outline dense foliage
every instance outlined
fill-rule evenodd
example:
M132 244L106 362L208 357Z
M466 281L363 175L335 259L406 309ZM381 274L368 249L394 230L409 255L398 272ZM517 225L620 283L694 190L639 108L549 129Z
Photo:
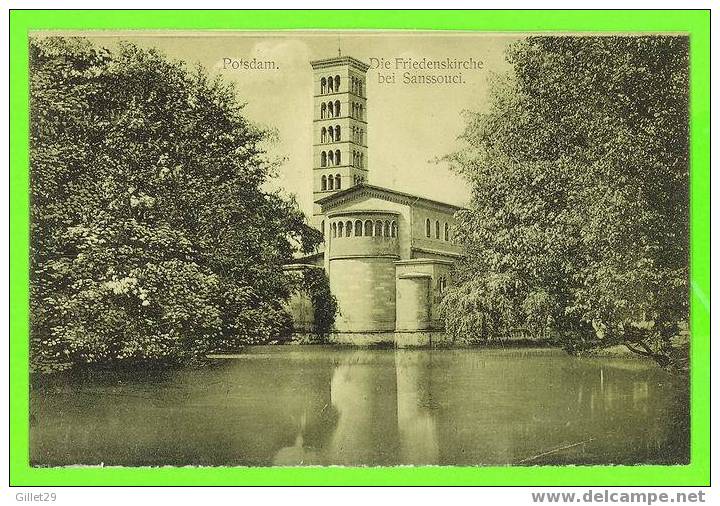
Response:
M326 343L334 325L337 312L337 299L331 294L329 279L324 269L316 267L307 267L302 269L289 269L287 273L290 288L296 298L297 307L293 308L291 299L288 311L295 314L294 323L295 327L289 328L285 338L293 338L299 343L308 344Z
M49 362L102 362L135 361L185 362L210 351L273 339L291 324L281 305L289 290L281 267L297 249L310 250L320 238L310 230L295 202L263 188L275 170L260 147L266 135L245 120L234 89L218 80L210 80L202 68L190 70L156 52L124 43L114 50L96 48L84 39L45 38L31 40L31 349L33 365Z
M329 280L324 269L310 269L303 272L303 284L309 295L311 300L314 313L314 333L319 341L325 341L332 330L337 312L337 302L330 290Z
M688 39L680 36L531 37L511 45L506 56L513 70L493 82L491 104L487 113L468 113L464 149L450 157L455 167L471 183L472 197L469 209L459 214L457 238L468 254L458 269L459 283L450 290L443 303L449 331L459 338L501 336L520 326L536 334L550 330L568 350L575 351L621 344L660 363L682 366L686 356L679 345L679 328L688 320L688 207Z

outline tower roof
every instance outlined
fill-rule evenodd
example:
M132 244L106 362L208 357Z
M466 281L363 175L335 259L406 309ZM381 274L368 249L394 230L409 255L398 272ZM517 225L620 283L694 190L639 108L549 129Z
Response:
M310 63L313 69L320 69L334 67L342 65L349 65L363 72L367 72L369 65L357 59L350 56L340 56L336 57L323 59L312 61Z

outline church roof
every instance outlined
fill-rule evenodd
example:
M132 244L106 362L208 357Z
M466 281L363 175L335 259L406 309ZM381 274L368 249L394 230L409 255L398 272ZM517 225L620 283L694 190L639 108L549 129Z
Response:
M324 211L335 204L357 199L363 196L370 196L410 205L415 205L419 204L425 207L429 207L452 213L459 210L463 209L463 207L391 189L377 186L366 183L362 183L321 198L314 202L320 204Z

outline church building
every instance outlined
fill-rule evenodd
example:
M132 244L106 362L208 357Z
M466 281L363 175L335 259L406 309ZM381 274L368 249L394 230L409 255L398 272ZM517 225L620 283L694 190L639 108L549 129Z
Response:
M323 267L328 274L331 290L338 304L333 341L357 344L396 340L398 334L420 333L428 337L444 327L437 308L442 294L450 283L451 266L462 254L452 240L457 206L397 190L373 185L369 163L366 81L368 65L352 57L340 56L311 62L314 77L313 146L313 224L324 234L324 246L320 252L301 261ZM420 344L422 339L409 339Z

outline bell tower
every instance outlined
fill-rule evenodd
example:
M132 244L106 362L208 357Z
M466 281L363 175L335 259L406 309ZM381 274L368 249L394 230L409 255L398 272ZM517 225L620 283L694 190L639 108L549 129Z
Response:
M313 171L313 202L335 192L343 190L367 180L368 171L367 142L367 127L366 72L370 66L350 56L339 56L334 58L318 60L310 62L313 69ZM315 203L313 221L318 228L322 219L319 214L319 206Z

